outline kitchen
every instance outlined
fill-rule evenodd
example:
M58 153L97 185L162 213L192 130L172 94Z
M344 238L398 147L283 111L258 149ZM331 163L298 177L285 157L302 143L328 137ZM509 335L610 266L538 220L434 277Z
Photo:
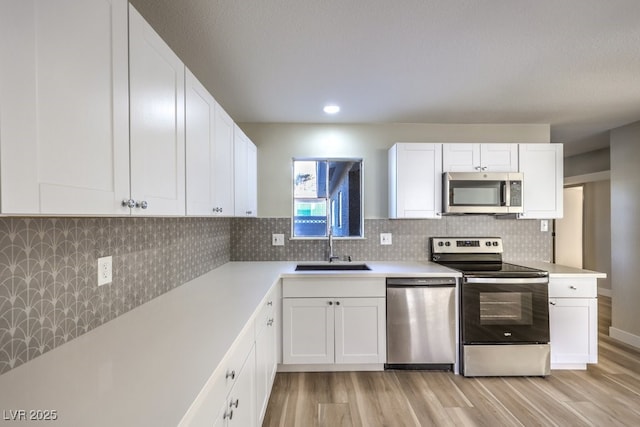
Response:
M396 141L499 143L551 142L550 125L480 124L306 125L243 124L242 129L258 147L258 218L145 218L74 218L52 217L38 218L6 217L5 248L22 248L8 251L9 281L5 281L11 309L2 312L11 335L26 328L37 333L25 333L30 339L8 340L5 332L3 343L11 342L4 370L25 363L38 363L34 356L56 347L59 352L87 331L100 332L96 326L127 312L130 317L135 315L131 309L228 261L279 260L318 260L323 258L326 242L286 241L285 247L272 247L271 233L290 233L291 158L313 156L360 157L365 160L365 236L391 232L394 244L382 248L375 238L360 242L336 241L336 251L363 260L403 260L408 254L414 261L427 260L427 237L441 235L502 235L509 258L535 261L551 259L550 233L540 232L538 221L498 220L488 217L449 217L439 220L388 221L386 195L387 181L386 152ZM612 132L612 186L636 175L627 165L634 155L632 141L638 130L630 125ZM96 257L114 255L114 278L122 278L110 289L93 287ZM621 308L634 301L634 290L622 288L623 293L618 297ZM35 285L21 292L15 271L26 270L24 281ZM614 250L635 250L625 238L619 238ZM634 332L633 326L629 326L623 310L619 330ZM63 283L39 300L50 289L40 283ZM75 212L85 215L86 204L81 200ZM628 232L616 229L613 221L612 238ZM101 374L106 382L111 376L107 366ZM633 266L628 265L618 270L626 275ZM41 320L52 324L45 328L37 328ZM38 316L26 308L34 306ZM3 164L3 174L7 172L7 165Z

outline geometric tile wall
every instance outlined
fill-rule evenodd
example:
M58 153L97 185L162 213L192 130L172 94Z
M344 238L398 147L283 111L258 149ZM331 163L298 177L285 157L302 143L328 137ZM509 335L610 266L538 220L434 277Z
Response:
M0 375L168 291L229 261L230 257L230 218L18 218L0 218ZM113 283L97 287L97 257L113 255Z
M429 260L428 239L435 236L481 236L502 237L504 246L504 260L548 261L552 259L552 238L550 232L540 232L540 222L536 220L520 220L480 215L482 216L446 216L441 219L427 220L407 220L365 219L364 239L350 240L334 239L334 253L341 256L348 255L354 260L375 261ZM231 261L269 261L278 260L317 261L327 259L327 240L289 240L291 235L291 218L233 218L232 227ZM271 233L285 233L285 246L271 246ZM379 242L379 233L392 233L393 245L383 246Z
M291 218L30 218L8 217L0 219L0 375L123 314L136 307L229 261L271 261L280 260L305 261L326 259L327 240L289 240L291 233ZM351 256L353 260L428 260L428 238L434 236L498 236L503 238L506 259L550 261L552 254L551 234L539 232L539 221L531 220L496 219L490 216L448 216L438 220L407 220L365 219L365 239L334 241L334 253ZM97 257L113 255L113 283L97 287ZM380 246L378 234L384 232L393 233L393 246ZM272 233L285 233L285 246L271 246Z

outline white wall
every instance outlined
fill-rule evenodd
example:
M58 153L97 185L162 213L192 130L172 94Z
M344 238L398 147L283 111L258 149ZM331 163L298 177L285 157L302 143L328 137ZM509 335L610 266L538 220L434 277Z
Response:
M584 183L584 238L583 247L584 259L583 268L606 273L608 277L598 280L598 288L601 293L611 296L611 226L610 179Z
M429 142L550 143L550 126L545 124L355 124L274 124L244 123L239 125L258 147L258 216L263 217L290 217L292 209L291 203L291 158L296 157L358 157L364 159L364 206L366 218L388 218L387 197L387 151L396 142Z
M640 263L638 259L640 252L640 128L640 121L611 131L611 243L612 267L612 326L610 335L640 348L640 321L638 315L640 304Z
M583 186L575 186L577 187L564 188L564 210L563 217L556 220L555 225L555 263L578 268L583 268Z

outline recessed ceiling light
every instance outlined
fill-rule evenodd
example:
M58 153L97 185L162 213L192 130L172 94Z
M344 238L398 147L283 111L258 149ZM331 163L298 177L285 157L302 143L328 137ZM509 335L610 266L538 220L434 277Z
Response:
M335 114L339 112L340 111L340 107L337 105L326 105L323 110L325 113L330 114Z

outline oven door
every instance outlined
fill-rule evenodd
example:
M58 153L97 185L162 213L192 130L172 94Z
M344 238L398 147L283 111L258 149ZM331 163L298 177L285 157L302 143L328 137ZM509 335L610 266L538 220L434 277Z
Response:
M462 339L465 344L549 343L548 278L465 278L462 288Z

